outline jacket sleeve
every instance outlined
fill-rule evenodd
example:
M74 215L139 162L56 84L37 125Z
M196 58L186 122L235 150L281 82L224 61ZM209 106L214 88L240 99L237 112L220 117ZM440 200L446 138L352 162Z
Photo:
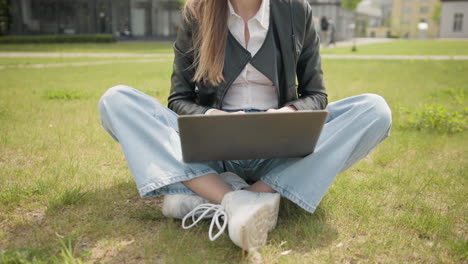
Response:
M320 41L313 22L312 11L310 6L306 1L305 6L306 13L305 16L306 20L305 23L304 40L297 63L297 69L296 71L298 84L297 89L299 99L286 104L288 105L292 105L299 110L317 110L324 109L327 105L327 95L323 80L323 74L321 66L321 60L319 52L320 46Z
M182 24L178 31L176 40L173 46L174 52L173 72L171 78L171 85L170 94L168 98L168 107L179 115L184 115L203 114L210 108L201 105L196 102L197 95L195 91L196 84L192 81L195 71L193 65L194 55L193 57L192 23L187 23L184 18Z

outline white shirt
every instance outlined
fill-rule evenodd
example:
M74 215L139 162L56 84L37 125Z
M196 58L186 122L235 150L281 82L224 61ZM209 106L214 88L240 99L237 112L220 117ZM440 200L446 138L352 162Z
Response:
M277 91L271 80L270 80L249 63L248 63L229 88L223 100L223 110L253 109L264 110L272 108L277 108L278 102ZM245 41L244 22L242 18L235 12L229 0L228 25L229 30L234 37L246 50L250 52L252 57L259 51L265 40L268 31L270 19L270 0L263 0L258 12L249 20L247 24L250 34L250 38L247 46ZM206 112L207 114L215 109L211 109Z

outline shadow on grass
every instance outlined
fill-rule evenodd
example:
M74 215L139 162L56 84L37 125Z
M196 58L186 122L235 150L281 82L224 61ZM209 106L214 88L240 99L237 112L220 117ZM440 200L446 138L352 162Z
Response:
M61 244L65 236L70 242L70 258L82 259L90 262L133 263L145 262L182 263L236 263L241 261L242 251L231 242L227 234L223 235L215 243L208 240L209 220L189 230L181 229L181 220L169 219L163 216L160 209L161 197L140 199L133 182L116 184L109 188L86 192L85 198L69 203L59 203L55 198L40 220L21 223L11 227L8 234L15 241L11 245L21 244L29 254L17 254L29 260L40 257L45 263L60 259L63 251ZM326 222L326 212L319 208L315 214L310 214L283 198L277 228L270 233L267 252L281 252L284 245L297 252L303 252L329 245L337 236L337 232ZM11 256L15 250L8 251ZM81 192L77 194L73 196L81 196Z
M338 233L329 223L327 220L327 212L320 205L313 214L307 212L292 202L284 198L281 200L281 206L279 216L278 225L275 232L273 232L270 238L282 242L286 241L288 249L294 249L295 251L302 252L309 251L316 248L327 247L335 240L337 239Z

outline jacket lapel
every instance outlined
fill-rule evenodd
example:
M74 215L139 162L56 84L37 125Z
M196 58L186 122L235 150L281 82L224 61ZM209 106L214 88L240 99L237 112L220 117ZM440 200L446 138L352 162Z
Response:
M291 16L290 8L292 8L289 3L289 1L283 0L271 0L271 13L273 20L272 20L274 32L273 32L278 51L280 51L282 60L283 67L278 68L287 69L293 69L294 73L296 70L295 59L294 55L293 36L291 24L292 19ZM294 79L290 81L291 77L284 74L277 73L282 75L279 76L280 82L283 77L285 82L281 85L289 85L294 84ZM285 89L289 87L283 87ZM291 72L290 70L287 72Z
M251 57L250 53L241 46L228 30L228 34L225 53L223 73L224 78L224 82L220 84L219 88L215 90L217 90L219 100L223 98L225 93L235 79L240 73L245 66L249 61ZM221 102L219 102L217 107L221 107Z

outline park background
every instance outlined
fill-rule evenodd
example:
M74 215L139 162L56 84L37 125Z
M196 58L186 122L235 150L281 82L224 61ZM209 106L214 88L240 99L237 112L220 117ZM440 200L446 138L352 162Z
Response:
M160 211L161 197L140 199L120 147L101 127L97 103L107 89L119 84L132 86L167 104L173 60L172 45L180 18L181 1L30 0L0 0L0 68L0 263L238 263L243 261L242 252L225 235L213 243L208 240L208 222L190 230L182 230L180 220L166 219ZM277 228L270 233L268 243L260 252L262 263L468 263L467 114L468 68L467 1L398 0L377 1L311 1L317 21L324 16L336 25L336 44L329 45L330 31L324 34L321 51L325 83L331 101L363 93L375 93L384 96L392 110L393 124L390 137L354 167L339 175L315 213L310 215L287 200L282 200ZM114 12L127 13L127 24L119 22ZM445 19L449 22L446 27L450 36L443 36Z

